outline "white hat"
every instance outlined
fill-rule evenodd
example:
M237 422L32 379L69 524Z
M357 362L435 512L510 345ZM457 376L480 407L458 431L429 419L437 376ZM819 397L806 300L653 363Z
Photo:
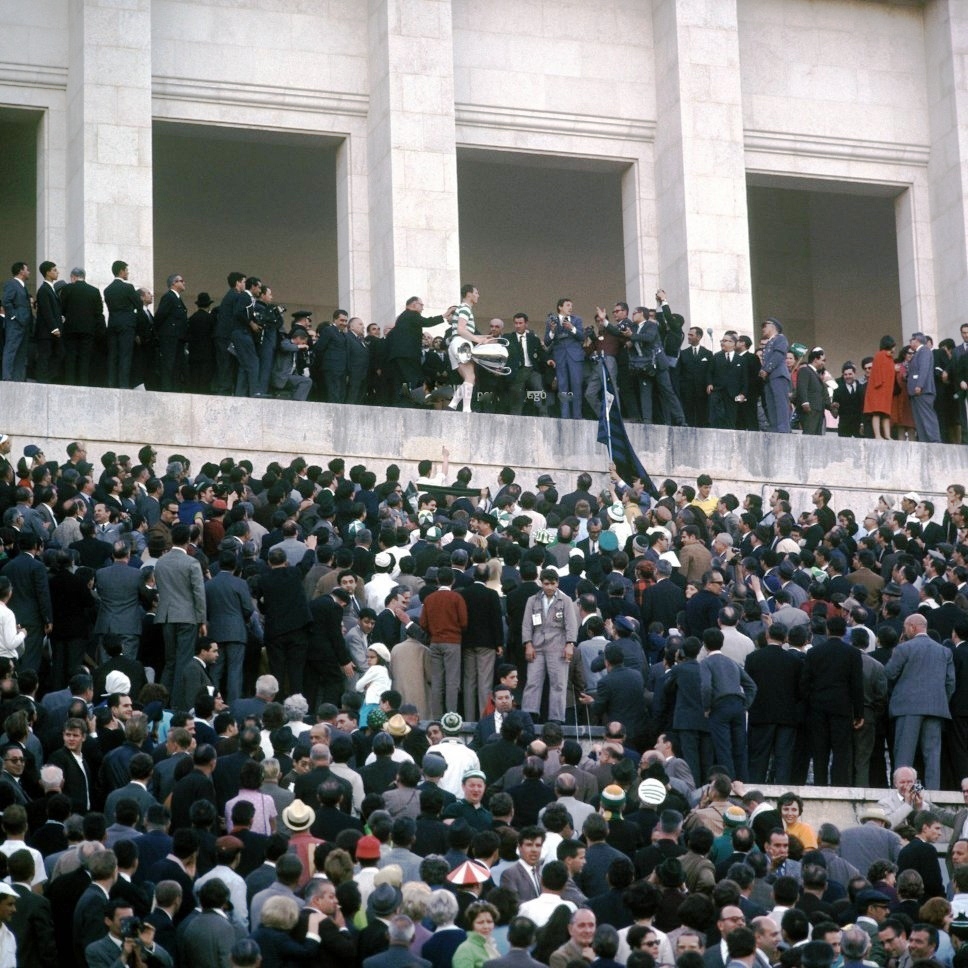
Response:
M130 693L131 687L131 682L129 677L123 673L117 670L108 673L105 682L105 690L108 695L116 693L126 695Z
M610 519L616 522L620 522L624 520L625 516L624 507L619 501L609 506L607 510L607 513Z
M382 643L371 643L366 650L376 653L385 663L389 664L391 660L390 656L390 652L386 645Z
M389 568L393 563L393 558L387 551L381 551L376 554L374 561L375 566L381 568Z

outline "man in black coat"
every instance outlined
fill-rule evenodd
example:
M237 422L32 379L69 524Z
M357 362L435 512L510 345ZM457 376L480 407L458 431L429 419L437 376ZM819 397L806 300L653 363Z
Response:
M188 356L188 388L191 392L207 394L211 392L215 368L215 317L210 308L214 302L208 292L200 292L195 302L197 309L188 319L188 334L187 338Z
M679 379L679 392L686 420L689 425L695 427L708 427L708 401L707 388L710 382L710 373L713 355L710 350L700 345L703 337L703 330L699 327L690 327L687 333L687 346L681 350L678 363Z
M660 622L666 630L676 626L678 613L686 608L685 592L671 578L673 570L671 562L662 560L655 563L657 582L645 589L641 609L641 625L645 630L654 622Z
M836 380L837 385L832 396L832 410L839 419L838 430L838 437L862 437L863 412L865 389L856 379L856 369L850 360L842 365L842 377Z
M112 265L113 280L104 290L104 301L108 309L108 387L131 389L131 372L138 316L142 309L142 299L133 285L128 281L129 271L127 263L118 259Z
M58 277L58 268L53 262L45 261L40 264L39 271L43 281L38 287L36 294L37 311L34 331L35 335L36 363L35 375L38 382L47 382L57 377L61 353L60 339L62 334L62 311L58 294L53 285Z
M792 755L802 714L800 688L804 660L783 648L787 630L778 623L769 627L767 645L747 655L745 661L746 672L757 686L757 693L748 714L749 742L749 771L751 783L766 783L771 757L773 761L773 783L788 785L791 781Z
M69 386L85 386L90 384L90 365L96 336L104 331L105 326L103 298L97 288L87 283L85 269L77 267L71 271L71 282L60 290L59 296L63 322L61 330L65 363L64 372L65 383Z
M228 288L217 310L214 337L216 374L214 384L214 391L219 394L232 394L235 387L235 369L232 355L227 350L232 341L236 304L241 301L247 306L250 300L245 296L245 273L231 272L227 276Z
M313 620L303 587L303 577L313 562L304 560L297 566L289 566L284 548L272 547L268 554L269 571L259 577L257 602L265 618L265 641L270 670L279 683L284 695L303 693L304 673L309 644L310 630ZM306 549L315 552L316 535L306 537ZM285 685L288 676L288 690Z
M410 404L409 390L423 383L421 351L423 329L440 325L448 321L456 310L457 306L450 306L443 315L428 318L421 315L425 305L420 297L414 296L407 300L405 309L397 318L386 338L386 360L390 370L390 380L394 393L394 402L399 405L402 398L404 405ZM399 397L401 389L406 384L405 396Z
M22 532L18 540L19 554L9 562L3 570L3 575L11 581L12 595L7 604L16 617L17 624L27 629L23 655L18 664L21 669L26 668L38 671L41 663L43 639L52 630L52 606L46 569L39 559L40 549L37 537L29 532Z
M725 334L721 340L721 350L713 356L707 388L709 403L709 422L712 427L722 429L735 429L738 424L738 407L746 395L747 371L743 361L736 352L736 339L730 334Z
M924 810L915 814L912 819L912 824L917 834L899 853L897 862L899 873L908 870L915 870L920 874L924 885L923 898L944 897L945 893L941 869L941 860L934 845L942 835L942 824L939 816L931 811Z
M315 397L323 402L340 403L345 402L348 357L347 342L348 315L345 309L336 309L331 323L325 322L318 329L316 342L313 352L311 371L314 383Z
M155 315L155 330L158 340L160 379L160 390L170 392L184 388L186 367L185 350L189 332L188 312L181 295L185 288L185 280L181 274L176 273L167 278L168 289L159 302Z
M845 786L850 784L850 761L852 746L852 730L863 724L863 709L864 705L862 664L859 650L847 644L842 637L846 630L846 622L840 615L828 619L829 638L811 648L805 656L801 691L807 702L810 746L812 750L816 784L823 786L828 784L828 763L832 752L833 760L829 775L829 782L836 786Z
M336 585L330 593L313 599L309 604L312 621L309 650L306 665L304 686L305 694L311 710L315 710L320 703L328 702L339 706L346 677L352 676L354 672L353 660L346 646L342 630L343 610L352 598L345 589Z
M474 583L458 592L464 598L467 608L468 623L461 636L461 655L465 720L473 721L479 719L487 704L488 694L494 682L494 672L496 660L504 652L504 625L500 596L494 589L487 587L488 570L485 564L477 564L474 569Z
M510 414L520 415L530 396L539 415L546 416L548 412L548 403L545 395L544 376L547 366L547 356L540 339L528 326L528 315L519 312L513 318L514 333L508 339L508 355L507 364L511 371L506 395L510 405Z
M644 684L641 673L637 670L624 667L625 657L622 648L614 641L605 647L604 654L606 674L598 680L596 697L581 694L580 701L585 705L593 703L593 711L605 722L617 721L623 723L631 745L635 746L643 731L645 707L644 694Z

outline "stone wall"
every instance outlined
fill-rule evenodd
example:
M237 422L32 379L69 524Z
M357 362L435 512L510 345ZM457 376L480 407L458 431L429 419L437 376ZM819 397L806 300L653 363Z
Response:
M450 448L451 476L465 463L475 468L473 484L493 486L502 465L514 467L524 488L533 487L538 474L552 473L562 494L573 489L576 475L585 469L593 473L596 488L606 484L607 458L605 447L597 443L595 422L291 402L24 384L1 383L0 392L0 431L14 436L13 456L19 457L25 444L37 442L50 459L64 460L65 447L72 439L86 439L93 462L107 449L134 455L143 443L155 444L162 460L175 451L186 454L195 464L229 455L250 457L258 474L273 459L287 464L296 454L321 464L338 455L381 472L392 461L402 466L402 479L415 478L417 461L440 458L442 445ZM811 489L823 485L834 491L833 507L851 507L861 515L873 507L880 492L897 496L913 488L943 509L945 487L952 482L967 483L964 447L721 431L636 425L629 428L630 437L646 468L658 483L666 477L692 483L700 472L713 475L716 493L770 492L776 485L790 490L794 509L808 508Z

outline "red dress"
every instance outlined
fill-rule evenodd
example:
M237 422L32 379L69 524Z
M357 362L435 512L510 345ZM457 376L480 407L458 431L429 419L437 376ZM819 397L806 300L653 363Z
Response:
M895 380L894 359L890 350L879 350L874 357L873 364L865 395L863 413L868 414L879 414L887 416L891 416Z

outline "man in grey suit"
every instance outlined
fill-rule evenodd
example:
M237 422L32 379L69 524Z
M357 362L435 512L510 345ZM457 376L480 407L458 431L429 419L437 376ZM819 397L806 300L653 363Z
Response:
M6 316L5 337L2 364L2 380L23 382L26 378L28 339L34 320L30 298L26 289L26 282L30 275L29 267L23 262L14 262L11 268L12 277L3 286L2 304Z
M484 963L484 968L542 968L542 964L531 957L528 952L533 946L535 939L535 926L533 921L527 917L519 916L512 919L508 927L508 943L510 947L509 953L503 957L489 960Z
M172 548L157 561L154 574L159 596L155 624L162 625L165 643L165 662L161 682L172 693L183 669L193 660L197 637L207 635L205 590L201 566L187 551L190 535L190 526L178 523L171 529Z
M786 363L786 355L789 348L788 340L783 334L782 324L775 318L769 317L762 323L761 336L766 342L763 350L762 365L759 375L764 384L763 400L771 431L778 433L790 433L790 402L791 376Z
M917 332L911 335L910 346L915 352L908 367L907 388L915 421L919 441L937 443L941 441L938 419L934 406L936 395L936 387L934 369L934 358L931 350L927 345L927 338L923 333Z
M143 615L139 595L141 583L140 570L131 567L129 546L126 541L118 541L113 544L113 563L95 571L95 587L99 600L99 607L94 631L100 642L105 634L116 634L121 638L123 655L127 658L137 659L142 627Z
M179 941L179 964L190 964L196 968L222 968L230 963L231 951L236 942L247 936L241 925L228 919L225 915L225 907L230 899L229 889L220 878L213 878L202 885L198 892L198 901L202 910L186 927Z
M234 551L229 550L219 553L219 570L213 578L205 584L205 592L209 634L219 645L218 658L210 672L211 678L217 689L222 688L224 675L224 699L230 704L241 698L245 647L248 636L248 623L253 612L252 596L247 583L238 576L239 565Z
M949 700L955 689L955 677L952 652L927 636L927 619L918 612L904 620L904 640L895 647L884 670L892 689L888 713L895 722L894 761L896 767L913 765L916 750L919 746L925 762L924 783L929 790L941 789L940 761L942 721L950 719Z
M121 799L133 799L139 806L142 819L150 806L158 805L158 800L148 791L152 784L152 777L154 764L151 755L144 753L137 753L132 757L128 767L131 779L126 785L112 791L105 800L104 813L108 824L114 824L117 805Z
M218 644L207 637L201 637L196 641L193 659L178 673L172 695L172 709L190 709L194 707L196 696L203 690L214 692L214 686L207 669L214 664L218 656Z

